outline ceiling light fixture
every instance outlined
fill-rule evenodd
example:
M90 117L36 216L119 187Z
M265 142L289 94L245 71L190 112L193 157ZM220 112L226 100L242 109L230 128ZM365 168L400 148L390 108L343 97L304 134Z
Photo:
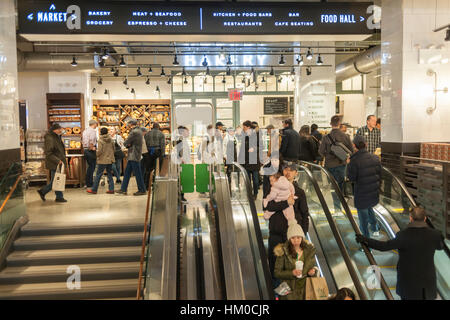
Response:
M184 84L188 84L188 82L187 77L184 77Z
M124 57L122 54L121 59L119 64L121 67L125 67L126 65L124 58Z
M310 76L312 73L312 69L313 68L310 67L306 68L306 72L307 76Z
M103 78L99 77L97 83L99 84L97 85L102 85L102 79Z
M132 88L131 91L132 94L135 94L136 93L134 88Z
M158 92L160 92L160 90L159 86L156 86L156 87L155 91Z
M301 53L297 59L297 63L301 66L304 64L303 55L302 57Z
M137 69L137 76L140 77L142 76L142 73L139 66Z
M183 67L181 75L183 76L187 76L186 75L185 67Z
M262 80L261 82L264 83L266 82L265 77L263 75Z
M228 59L226 64L228 65L232 65L233 63L231 59L231 55L228 55Z
M284 65L285 64L284 57L282 54L280 57L279 63L280 65Z
M150 84L150 79L148 76L145 83L148 85Z
M229 67L227 67L226 71L226 75L229 76L231 75L231 68Z
M150 65L148 72L151 73L152 73L152 69Z
M172 83L172 77L168 77L168 79L167 84L171 85Z
M109 50L105 47L104 49L103 47L102 59L104 60L108 59L110 55L109 54Z
M159 75L164 76L165 76L164 68L162 65L161 70L161 74Z
M295 75L295 68L293 67L292 66L291 75Z
M92 89L92 93L96 93L96 88L95 87Z
M282 81L282 76L279 76L278 81L278 83L281 83Z
M202 63L202 64L204 67L208 66L208 62L206 57L205 55Z
M323 63L320 53L317 58L316 64L318 65L322 65Z
M73 56L73 61L72 59L71 65L74 67L76 67L78 64L76 60L76 58L77 57Z
M115 68L113 67L111 67L110 72L114 74L115 70Z
M115 73L114 71L114 77L118 77L119 75L119 69L116 69Z
M125 78L123 82L124 85L128 85L128 81L126 77Z
M270 74L272 77L274 75L274 71L273 67L271 67Z
M311 49L312 48L308 48L307 55L306 53L306 57L308 60L312 60L313 59L313 55Z
M222 83L225 84L226 82L225 76L223 76Z
M173 63L171 64L175 65L179 65L179 63L177 59L177 55L175 55L174 58Z
M105 95L109 94L109 90L107 89L105 89L104 93Z
M209 76L210 76L210 70L208 66L206 69L206 75Z

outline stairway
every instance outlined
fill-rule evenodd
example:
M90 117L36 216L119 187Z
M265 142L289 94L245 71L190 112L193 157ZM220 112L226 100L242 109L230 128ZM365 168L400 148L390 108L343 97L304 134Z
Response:
M0 271L0 299L132 299L136 297L142 241L143 223L134 221L117 224L61 225L26 224L22 229L19 236L15 241L13 247L6 260L6 267ZM68 272L68 266L78 266L80 270L80 280L81 288L69 289L66 282L73 272Z

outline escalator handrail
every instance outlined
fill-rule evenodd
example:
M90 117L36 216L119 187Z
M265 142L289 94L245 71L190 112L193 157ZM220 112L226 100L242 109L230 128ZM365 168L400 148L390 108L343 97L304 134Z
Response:
M359 279L354 266L340 234L337 227L336 223L332 217L325 199L323 195L317 182L309 169L303 166L299 166L306 174L310 180L315 190L325 214L329 224L334 237L337 243L345 264L353 282L356 289L361 300L368 300L368 299Z
M399 184L403 192L404 192L411 203L413 208L418 207L412 196L407 188L403 182L389 169L383 166L382 165L382 169L392 176L395 181ZM443 242L443 246L444 250L449 258L450 258L450 249L445 242L444 240ZM435 229L436 229L427 215L426 220L426 222L430 228Z
M344 197L341 190L340 190L336 181L334 177L330 174L328 170L321 166L316 164L304 161L300 161L300 163L306 164L315 168L317 168L324 172L331 183L343 207L347 217L355 233L361 235L361 233L357 224L353 217L353 216L347 202ZM381 288L385 296L389 300L394 300L391 292L382 274L380 272L380 282ZM373 255L369 249L365 244L361 244L363 248L365 254L370 264L374 266L378 266L373 256Z
M269 299L274 301L274 293L272 289L272 278L268 262L268 257L265 249L262 235L261 230L259 225L259 221L256 208L255 203L251 196L253 193L251 187L250 180L248 176L247 171L238 163L234 161L233 166L239 169L242 174L246 188L246 192L247 198L250 208L252 215L257 243L259 251L260 258L261 258L264 277L268 290Z

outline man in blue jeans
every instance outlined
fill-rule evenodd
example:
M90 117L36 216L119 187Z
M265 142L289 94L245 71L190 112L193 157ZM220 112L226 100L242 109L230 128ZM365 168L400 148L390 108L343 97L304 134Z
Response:
M96 166L96 159L97 137L97 129L98 123L94 120L89 120L89 127L84 130L82 134L82 142L84 150L84 155L87 163L86 180L86 184L87 188L91 188L93 184L93 179Z
M56 170L59 164L63 164L66 168L66 164L65 149L64 144L61 139L61 136L63 132L63 128L57 123L53 123L49 130L45 135L44 139L44 143L45 163L46 167L50 172L51 176L50 183L37 191L42 200L42 201L46 201L45 196L48 193L52 190L52 186ZM56 202L67 202L63 196L63 192L59 191L55 191L56 197Z
M146 195L146 189L140 163L142 155L142 151L143 139L142 131L137 125L137 119L132 119L128 121L127 125L130 129L129 135L124 144L128 149L128 153L127 164L124 174L123 181L120 189L117 193L126 195L129 182L132 173L134 173L136 180L138 188L138 192L134 193L135 196L142 195Z
M379 236L379 227L376 220L373 208L379 201L379 195L381 171L381 163L377 156L370 153L366 150L366 142L364 136L356 135L353 142L357 152L351 156L348 166L348 177L350 181L354 182L354 200L358 213L360 228L362 233L366 238L370 237L368 226L370 224L374 232L374 236Z
M325 167L331 174L335 179L341 191L343 191L343 185L345 177L345 172L346 162L338 158L331 150L331 145L338 143L342 143L349 151L353 152L353 146L350 139L348 135L345 134L340 130L341 118L336 115L331 118L331 123L332 129L330 133L323 138L319 148L319 153L325 157ZM335 210L340 210L341 208L340 202L338 197L336 193L332 191L333 203L334 201Z

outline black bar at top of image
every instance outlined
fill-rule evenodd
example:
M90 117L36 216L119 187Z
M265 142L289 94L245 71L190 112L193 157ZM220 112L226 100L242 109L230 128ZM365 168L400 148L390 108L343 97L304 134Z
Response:
M310 3L292 3L222 2L209 3L199 2L160 2L132 1L128 2L120 1L82 1L64 0L60 1L18 0L19 11L19 33L24 34L240 34L245 35L264 34L370 34L375 31L367 26L371 14L368 9L374 4L370 2ZM69 30L66 24L68 18L67 9L69 5L76 5L80 8L81 14L80 21L82 28Z

